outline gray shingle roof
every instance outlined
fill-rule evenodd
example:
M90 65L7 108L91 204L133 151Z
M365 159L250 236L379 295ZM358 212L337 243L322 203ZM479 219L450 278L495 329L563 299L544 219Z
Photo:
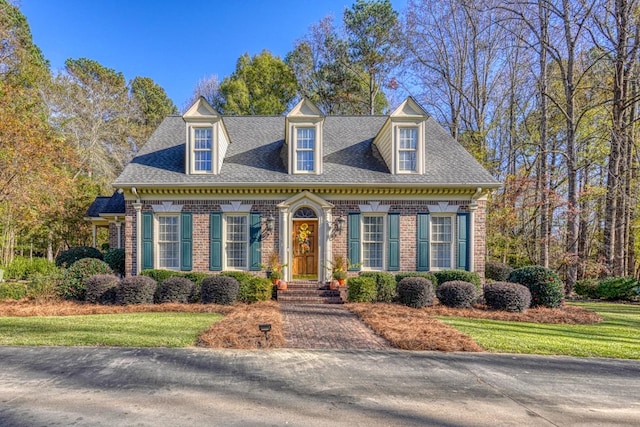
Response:
M240 184L306 184L348 185L359 184L408 184L439 187L447 185L497 187L499 183L459 144L438 124L432 119L428 119L425 127L426 155L426 166L424 175L407 174L392 175L372 144L373 140L388 116L329 116L325 118L323 130L324 136L323 175L289 175L280 155L284 143L285 121L284 116L239 116L223 118L231 142L228 149L219 175L185 175L185 124L181 116L170 116L165 119L139 153L125 168L121 175L114 181L114 186L174 185L185 186Z

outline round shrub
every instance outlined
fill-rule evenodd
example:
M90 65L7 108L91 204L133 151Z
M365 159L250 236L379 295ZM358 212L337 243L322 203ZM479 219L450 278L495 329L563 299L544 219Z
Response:
M564 295L564 288L562 283L557 274L550 269L540 266L527 266L512 271L507 282L518 283L527 287L531 293L531 307L542 306L552 308L559 307L562 303Z
M440 303L448 307L459 308L466 308L471 307L478 295L477 287L472 283L461 281L449 281L439 285L436 290L436 295Z
M482 282L480 277L478 273L474 272L470 272L465 270L443 270L441 271L437 271L433 273L437 280L437 284L439 284L451 281L461 281L468 282L474 284L480 293L482 286Z
M154 296L157 286L157 282L149 277L143 276L132 276L124 279L120 282L116 290L116 302L123 305L146 304L153 304L154 300Z
M378 302L392 302L396 296L396 281L393 274L384 272L362 272L358 275L361 277L368 277L373 278L376 282L376 296L375 300Z
M574 292L578 295L587 298L596 299L600 298L598 291L598 286L599 282L598 279L590 278L578 280L574 287Z
M154 299L155 303L188 303L193 291L194 283L185 277L171 277L162 282L157 285L156 293Z
M97 304L111 304L115 303L116 295L116 290L119 280L116 276L107 274L97 274L99 275L94 275L85 280L86 293L85 298L87 302Z
M76 261L86 258L92 258L96 259L103 260L103 254L97 249L92 247L84 246L77 246L79 247L74 247L62 252L56 257L55 262L56 266L61 267L68 268L72 266Z
M85 284L85 280L92 276L99 274L113 274L112 270L104 261L93 258L85 258L77 261L66 270L64 274L63 279L58 285L58 295L64 299L85 300L85 295L86 291Z
M238 297L239 289L239 282L235 278L227 276L218 275L208 277L202 280L201 287L201 303L211 303L223 305L229 305L234 303Z
M252 276L249 280L241 282L238 296L238 300L245 303L252 303L260 301L266 301L272 298L272 294L273 284L271 280L264 277L250 275Z
M503 282L508 280L510 274L513 270L513 268L507 264L499 262L491 261L487 261L485 264L485 278L491 280Z
M522 312L530 307L531 299L531 294L529 290L526 286L515 283L503 282L496 282L484 285L484 298L488 307L499 310L503 310L511 312Z
M124 275L125 271L125 250L122 248L118 249L114 249L107 251L104 255L104 260L112 269L116 273L120 275Z
M415 308L419 308L433 304L434 293L432 281L422 277L404 277L397 285L398 300L401 304Z
M371 277L354 277L349 279L348 284L348 300L351 302L371 302L375 301L377 294L377 287L376 280Z
M396 283L398 283L406 277L420 277L428 279L435 288L438 284L439 283L436 277L433 273L429 272L400 272L395 275Z
M598 297L610 300L627 300L632 301L638 299L640 296L640 282L632 277L610 277L601 280L596 289L595 292Z

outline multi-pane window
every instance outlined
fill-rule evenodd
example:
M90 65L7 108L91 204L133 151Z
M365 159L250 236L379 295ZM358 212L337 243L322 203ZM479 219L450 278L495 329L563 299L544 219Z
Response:
M453 221L453 217L449 216L433 216L431 220L431 268L438 269L448 269L452 268L452 261Z
M383 269L384 226L384 216L363 216L362 251L362 264L364 268L373 269Z
M248 254L248 217L245 215L228 215L226 218L226 263L228 268L241 269L247 268Z
M194 170L202 172L212 172L212 128L194 128Z
M416 172L417 144L418 135L417 128L411 127L409 128L399 128L398 143L398 167L399 171L408 172Z
M180 260L180 247L179 224L179 216L158 216L158 262L160 268L173 269L178 269Z
M314 171L315 167L314 157L315 147L315 128L296 128L296 171L301 171L305 172L310 171Z

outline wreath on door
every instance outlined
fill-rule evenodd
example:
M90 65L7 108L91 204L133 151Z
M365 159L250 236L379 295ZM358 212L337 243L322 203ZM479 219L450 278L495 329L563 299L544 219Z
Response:
M309 228L308 224L304 223L300 225L299 230L297 237L301 254L305 254L309 252L311 247L309 237L312 233Z

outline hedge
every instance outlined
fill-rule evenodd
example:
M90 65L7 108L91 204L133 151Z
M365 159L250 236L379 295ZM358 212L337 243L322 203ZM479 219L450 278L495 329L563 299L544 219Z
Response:
M485 278L491 280L502 282L507 281L510 274L514 269L507 264L499 262L491 261L487 261L485 264Z
M376 280L372 277L366 277L361 276L350 278L348 282L348 298L349 302L372 302L376 300L377 292L377 287Z
M484 285L484 299L488 307L499 310L503 310L511 312L521 312L529 308L531 301L531 294L528 288L521 284L505 282L495 282Z
M436 295L440 303L448 307L459 308L470 308L477 298L478 294L476 286L470 282L460 281L449 281L439 285L436 290Z
M184 277L170 277L157 285L156 293L153 300L157 303L188 303L193 293L195 284L190 280Z
M58 295L64 299L85 300L86 289L85 284L85 280L94 275L99 274L113 274L112 270L104 261L94 258L84 258L77 261L66 270L64 274L63 279L58 285Z
M420 277L404 277L397 285L398 300L401 304L415 308L420 308L425 306L432 305L434 296L435 296L432 282L426 278Z
M141 304L153 304L157 285L157 281L145 276L132 276L124 279L120 282L116 290L116 303L126 305Z
M368 277L373 278L376 282L376 295L375 300L378 302L392 302L396 296L396 281L393 274L385 272L375 272L372 271L368 272L362 272L358 275L361 277Z
M518 283L527 287L531 293L532 302L530 307L542 306L552 308L559 307L562 303L564 295L564 289L563 284L556 273L549 269L541 266L528 266L514 270L510 275L508 281L514 283Z
M439 284L451 281L461 281L468 282L474 284L479 292L481 291L482 287L482 283L481 278L478 273L474 272L470 272L465 270L442 270L433 272L433 273L437 280L437 284ZM437 287L439 285L433 285Z
M103 260L103 254L97 249L92 247L84 246L80 246L74 247L62 252L55 258L55 262L56 266L61 267L67 268L71 267L74 263L82 259L88 258L92 258L96 259Z
M94 275L85 280L86 293L85 300L90 303L97 304L111 304L115 303L116 297L116 289L119 283L120 279L112 274L97 274L99 275Z
M438 280L435 275L431 272L401 272L395 274L396 283L399 283L403 279L407 277L420 277L428 279L432 284L434 288L439 284Z
M235 278L228 276L217 275L208 277L203 280L201 286L201 299L202 303L211 303L223 305L228 305L232 304L237 300L240 286L238 281Z

